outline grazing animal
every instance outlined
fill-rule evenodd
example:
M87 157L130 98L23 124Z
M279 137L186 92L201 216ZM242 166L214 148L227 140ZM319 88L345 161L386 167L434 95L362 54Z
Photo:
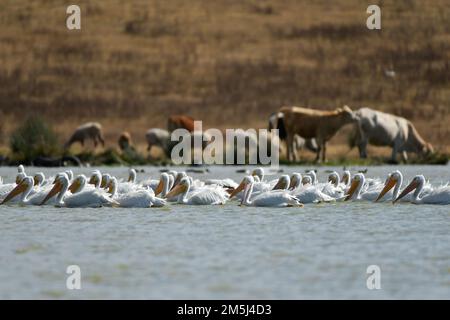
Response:
M64 148L68 150L73 143L78 142L83 146L86 139L91 139L94 143L95 148L100 141L103 147L105 143L103 137L101 124L97 122L90 122L82 125L77 128L72 135L69 140L65 143Z
M377 146L388 146L392 147L392 152L391 161L396 162L397 153L401 153L402 157L405 162L408 160L407 152L413 152L422 155L426 155L435 151L432 146L423 139L410 121L404 118L368 108L362 108L354 112L357 119L356 132L354 144L358 146L360 157L367 158L367 143Z
M298 153L297 155L298 150L305 148L310 151L315 153L318 149L317 143L315 139L305 139L296 134L295 133L293 140L293 144L292 149L295 162L298 158ZM274 129L278 129L278 132L280 141L286 141L287 136L285 127L284 122L284 114L280 112L270 114L272 115L269 118L269 130ZM282 146L280 142L280 150Z
M184 115L173 115L168 118L168 131L171 132L177 129L181 129L182 128L188 130L189 132L193 132L194 130L194 119L191 117Z
M147 147L147 151L150 151L153 146L156 146L161 148L164 152L167 157L170 157L170 133L166 130L158 128L152 128L147 131L145 135L148 146Z
M293 160L293 140L296 134L297 134L306 139L310 139L315 138L318 144L318 148L317 152L316 161L326 161L326 142L331 139L342 126L355 121L355 117L352 111L348 106L331 111L324 111L298 107L282 107L279 111L283 113L286 132L288 160Z
M122 132L118 140L118 144L120 148L123 151L133 146L131 136L129 132L123 131L125 132Z

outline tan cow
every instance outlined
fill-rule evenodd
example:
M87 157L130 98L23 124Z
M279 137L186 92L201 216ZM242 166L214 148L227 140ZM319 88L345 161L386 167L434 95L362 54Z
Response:
M97 122L90 122L82 125L77 128L72 135L69 140L65 143L64 148L68 150L73 143L78 142L83 146L86 139L93 139L95 148L100 141L103 147L105 143L103 137L101 124Z
M288 161L293 159L292 141L296 133L297 134L306 139L310 139L315 138L317 142L318 146L316 161L326 161L326 142L332 138L341 127L356 120L352 110L347 106L331 111L324 111L306 108L296 107L282 107L279 111L284 114L284 120L287 137ZM322 154L322 158L320 158L321 152Z

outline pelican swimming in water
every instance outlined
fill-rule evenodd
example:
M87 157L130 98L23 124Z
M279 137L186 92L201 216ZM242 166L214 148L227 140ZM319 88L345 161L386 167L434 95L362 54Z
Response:
M359 201L363 200L368 201L374 201L379 195L381 190L379 189L383 187L382 183L371 186L370 188L366 181L365 177L363 173L358 173L353 176L350 187L345 196L345 201L353 200L354 201Z
M248 176L244 178L244 183L245 187L244 191L244 195L240 204L244 206L267 207L302 207L303 205L300 201L287 190L272 190L265 192L259 194L252 198L253 187L255 182L253 176Z
M106 206L118 206L117 202L110 198L108 193L101 189L94 189L78 191L82 189L86 182L86 177L83 175L78 176L73 187L78 192L71 194L66 194L69 190L69 180L66 173L64 173L58 177L53 187L42 202L39 204L41 205L45 204L48 200L56 195L56 207L90 207L92 208Z
M22 180L7 196L3 201L2 204L9 202L17 203L23 205L37 205L41 204L44 199L48 196L49 192L52 188L50 185L41 187L37 184L37 180L41 175L36 173L35 177L26 176ZM81 186L77 185L76 180L68 189L73 193L78 192ZM38 189L33 189L34 186ZM19 199L16 197L20 195ZM51 197L46 200L47 202Z
M167 202L163 199L159 198L154 195L153 190L149 189L136 189L124 194L117 194L117 179L114 177L112 177L109 183L109 193L111 193L111 198L115 200L119 205L120 207L129 208L139 208L160 207L164 206Z
M411 192L414 191L411 202L415 204L425 204L446 205L450 204L450 186L446 185L438 187L424 194L423 191L426 183L424 175L416 175L411 182L394 201L395 203L404 197Z
M178 204L195 205L214 205L225 204L229 197L226 191L222 188L218 186L207 186L197 189L196 191L190 192L191 186L191 180L187 177L183 177L180 181L165 197L170 198L178 195Z
M326 202L331 202L336 200L328 195L322 192L321 187L312 183L312 179L310 175L306 175L302 177L299 173L295 173L292 175L291 182L292 182L289 189L291 190L290 193L302 203L304 204Z

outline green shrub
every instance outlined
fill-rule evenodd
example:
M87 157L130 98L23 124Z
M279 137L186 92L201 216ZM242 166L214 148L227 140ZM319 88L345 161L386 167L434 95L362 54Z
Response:
M38 117L30 117L25 120L25 122L12 133L10 140L10 147L14 158L25 163L29 163L34 159L39 156L52 157L60 155L60 146L56 135L49 125L42 119Z

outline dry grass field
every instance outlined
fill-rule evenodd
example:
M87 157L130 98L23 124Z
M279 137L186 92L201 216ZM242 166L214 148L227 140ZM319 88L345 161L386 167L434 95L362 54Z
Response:
M382 7L382 31L371 31L365 28L368 2L359 0L283 0L197 0L75 1L82 9L82 30L69 32L65 25L67 1L57 0L1 0L0 8L0 146L7 148L9 133L28 116L37 114L45 118L59 134L62 143L77 125L89 120L103 123L108 145L115 144L121 131L128 130L142 150L145 130L152 127L166 127L167 116L176 113L188 114L203 121L206 127L231 128L266 127L268 116L282 105L297 105L328 109L346 104L355 109L366 106L405 116L413 121L421 134L441 151L449 151L450 131L450 9L448 0L421 1L417 0L390 1L382 0L371 1ZM346 137L349 127L331 141L330 157L347 156ZM388 69L396 72L395 78L385 76ZM357 156L355 149L349 156Z

